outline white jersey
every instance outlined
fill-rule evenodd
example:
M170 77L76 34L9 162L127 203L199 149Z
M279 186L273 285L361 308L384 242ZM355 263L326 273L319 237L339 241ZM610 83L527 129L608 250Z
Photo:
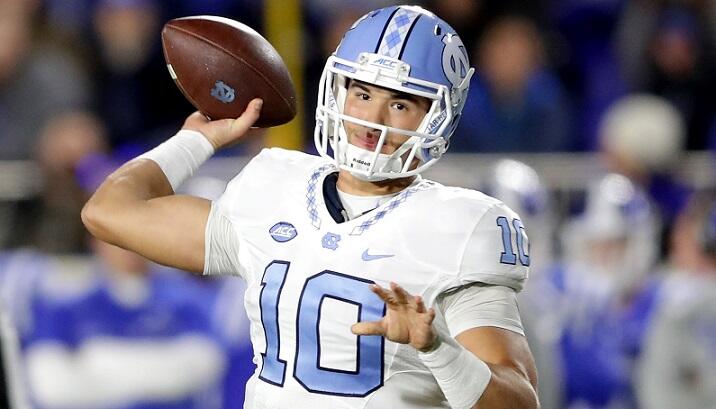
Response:
M513 294L521 289L527 275L529 260L527 237L517 215L499 201L476 191L447 187L422 178L368 214L337 224L325 208L322 186L325 176L338 170L333 164L321 158L294 151L267 149L255 157L229 185L223 196L213 204L208 224L205 274L227 273L242 276L248 285L244 303L250 320L257 372L248 383L245 407L253 409L420 408L449 408L441 389L412 347L387 341L381 336L354 336L349 329L355 322L379 320L385 313L384 303L368 289L372 282L386 287L393 280L412 294L422 296L428 306L435 305L446 291L474 283L492 284ZM442 337L454 336L456 330L448 327L444 316L439 310L433 325ZM495 317L483 317L486 326Z

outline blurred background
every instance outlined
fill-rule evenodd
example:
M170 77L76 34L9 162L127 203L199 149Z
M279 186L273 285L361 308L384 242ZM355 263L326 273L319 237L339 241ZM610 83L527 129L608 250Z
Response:
M415 2L437 13L459 31L476 69L461 124L452 140L449 154L425 175L443 183L479 189L506 202L522 216L530 241L531 278L520 300L524 323L539 368L542 408L716 408L716 183L713 153L716 143L716 0L428 0ZM182 190L208 198L218 197L227 181L263 146L281 146L313 152L313 120L318 82L326 57L335 49L344 31L366 11L399 2L377 0L0 0L0 351L0 408L241 408L244 382L253 371L240 279L202 279L155 266L134 255L89 238L78 215L85 200L107 174L127 160L172 136L192 109L168 76L160 44L161 25L171 18L200 14L222 15L242 21L267 36L287 62L302 103L298 117L212 159Z

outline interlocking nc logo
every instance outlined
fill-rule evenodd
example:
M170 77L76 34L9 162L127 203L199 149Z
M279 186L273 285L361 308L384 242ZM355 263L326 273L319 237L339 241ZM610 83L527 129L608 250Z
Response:
M325 249L336 250L338 247L338 243L341 239L340 235L328 232L323 236L322 241L322 247L327 248Z
M218 80L215 84L211 92L212 96L223 103L230 103L234 101L235 97L235 93L234 89L230 87L222 81Z
M455 87L459 86L469 70L469 64L464 45L461 40L457 35L448 34L443 37L442 41L445 45L442 57L442 63L444 72L447 78L452 84Z

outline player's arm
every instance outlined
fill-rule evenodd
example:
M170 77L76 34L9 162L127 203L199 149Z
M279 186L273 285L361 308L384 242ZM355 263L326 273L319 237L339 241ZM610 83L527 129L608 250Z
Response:
M195 132L181 132L154 150L125 164L107 178L82 209L82 220L90 232L99 239L138 253L155 262L194 272L202 272L204 266L205 230L210 208L210 201L190 196L174 195L174 189L217 149L235 142L244 136L259 116L262 101L258 99L252 101L240 117L233 120L208 121L204 116L197 112L188 117L182 130Z
M478 409L493 408L535 408L539 407L537 395L537 373L534 361L525 337L512 331L494 327L478 327L463 332L456 337L459 344L476 357L486 363L490 370L491 376L487 386L474 407Z
M421 352L420 357L423 362L432 372L451 406L460 409L490 409L515 408L526 409L539 408L536 390L536 371L534 361L524 336L508 330L494 327L476 327L463 331L453 339L440 339L432 325L435 315L434 308L426 308L421 297L411 295L394 282L388 289L375 285L370 288L386 303L387 311L383 320L372 322L360 322L351 327L354 333L360 335L381 335L394 342L409 344Z
M444 315L452 336L440 339L432 324L436 310L426 308L420 296L413 296L393 282L388 290L375 285L372 290L387 304L386 316L378 322L356 324L353 329L357 334L379 334L395 342L408 343L419 351L420 359L432 373L452 407L461 409L526 408L539 407L536 391L536 372L533 359L522 331L516 299L516 290L520 288L527 275L528 260L511 263L502 262L502 257L505 235L500 220L518 220L518 216L501 203L489 208L476 222L461 259L459 277L454 283L457 290L443 289L436 305ZM522 244L527 245L526 233L522 238ZM459 286L466 283L476 283L475 285Z
M536 370L533 358L523 333L515 292L523 285L527 275L529 260L522 255L529 242L526 233L515 224L519 216L503 204L491 206L476 223L462 257L459 276L461 280L474 283L485 282L495 284L491 286L473 285L445 295L437 306L443 311L451 334L458 343L445 345L453 347L447 354L460 354L472 369L474 389L485 388L473 391L479 399L475 408L531 408L538 407ZM508 230L511 234L510 241L516 245L512 250L517 253L514 261L503 261L502 253L508 251L504 234ZM422 357L441 363L438 351ZM514 229L504 229L503 219L508 220ZM487 384L478 382L480 376Z

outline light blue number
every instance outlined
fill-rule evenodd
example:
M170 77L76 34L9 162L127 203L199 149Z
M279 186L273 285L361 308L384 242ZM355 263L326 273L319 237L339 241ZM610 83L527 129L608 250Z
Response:
M517 257L513 250L512 243L511 235L511 231L509 223L506 217L501 216L497 218L496 222L499 227L501 227L502 233L502 238L504 250L501 254L500 262L504 264L508 264L515 265Z
M382 385L383 355L384 344L383 337L375 336L357 336L357 345L356 370L352 371L325 368L320 366L320 348L319 331L321 307L326 297L358 306L358 321L373 321L381 319L384 314L384 303L373 294L369 287L372 282L330 271L325 271L307 280L299 301L298 324L298 352L293 376L310 392L349 396L365 396Z
M320 332L321 308L325 299L329 298L358 306L357 321L372 321L381 319L385 312L385 304L370 291L370 281L326 270L306 280L298 304L296 358L293 377L310 392L346 396L365 396L381 386L383 381L383 369L384 339L379 336L357 336L356 369L351 371L321 367L320 362ZM264 288L260 294L261 314L266 336L266 352L263 356L264 364L259 377L263 380L282 387L285 376L285 362L277 358L280 349L277 310L280 293L288 271L289 263L281 261L273 261L266 269L263 280Z
M262 355L263 363L259 378L274 385L283 386L286 368L286 361L279 358L280 348L280 331L278 323L278 305L281 293L290 263L283 261L273 261L266 269L262 281L263 287L260 294L260 299L261 317L266 339L266 351Z
M529 243L524 226L521 220L517 219L513 219L513 224L515 231L516 235L516 239L519 257L520 263L524 266L530 266L529 247ZM527 247L527 252L525 251L525 247Z
M512 244L512 232L510 224L507 218L503 216L499 216L496 220L497 225L501 228L504 251L501 253L500 262L506 264L515 265L517 261L518 255L514 252ZM515 218L512 222L516 233L516 242L519 255L519 261L524 266L530 266L530 261L528 251L525 251L525 247L529 248L529 243L523 224L520 220Z

